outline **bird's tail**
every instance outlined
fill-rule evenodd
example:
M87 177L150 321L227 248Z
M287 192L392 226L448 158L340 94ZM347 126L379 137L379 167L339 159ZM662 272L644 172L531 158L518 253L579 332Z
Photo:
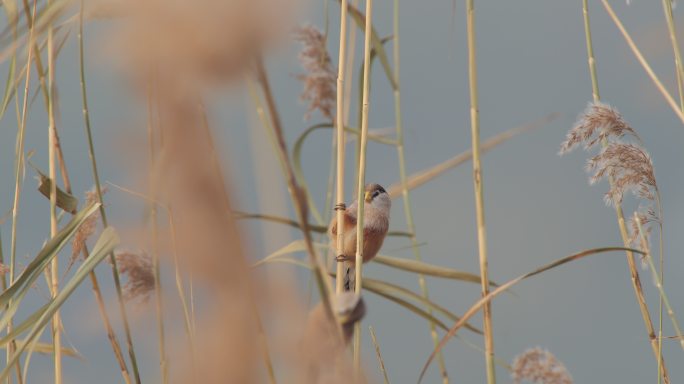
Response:
M344 284L344 291L354 291L355 287L355 282L356 278L355 273L355 265L351 263L345 261L344 264L345 269Z

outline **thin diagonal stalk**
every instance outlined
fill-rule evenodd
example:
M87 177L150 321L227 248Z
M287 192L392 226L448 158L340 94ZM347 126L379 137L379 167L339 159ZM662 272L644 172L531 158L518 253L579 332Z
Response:
M97 193L100 204L100 210L101 216L104 215L104 206L100 197L100 189L92 142L92 138L90 134L90 120L87 99L85 75L84 54L84 40L83 36L84 18L84 0L81 0L79 15L79 23L78 40L79 46L80 80L82 99L82 110L84 122L89 143L89 152L95 175ZM95 271L90 271L90 277L93 290L101 317L114 353L121 370L122 375L126 383L131 383L130 375L116 334L112 327L106 308ZM86 259L89 255L85 246L83 252ZM107 227L106 222L104 218L105 222L104 226Z
M157 208L156 203L149 204L152 241L152 250L153 268L155 291L155 297L158 339L158 346L160 357L160 367L162 379L162 383L168 383L168 370L166 350L163 309L163 295L161 289L160 260L158 233ZM148 131L149 172L149 179L152 183L151 187L150 195L152 199L156 199L156 187L152 181L156 179L154 174L157 157L156 152L155 127L153 95L153 85L149 83L147 99L148 119L147 125Z
M118 363L121 370L122 376L126 384L131 384L131 379L123 355L120 345L109 319L97 276L93 270L89 274L91 280L93 292L97 303L99 312L106 330L107 334L109 340ZM86 260L89 256L89 252L86 245L83 250L83 255Z
M675 68L678 90L680 98L680 110L684 111L684 67L682 63L681 53L678 42L676 28L674 22L672 6L672 0L662 0L665 17L667 23L670 40L672 45L675 62Z
M645 256L652 273L654 280L662 298L668 314L671 320L682 349L684 349L684 336L666 294L662 282L661 278L660 278L649 249L644 247ZM642 245L647 245L648 243L639 218L636 214L634 219L637 224Z
M79 32L79 59L80 79L82 102L82 110L84 121L84 126L88 144L88 151L91 164L91 169L98 200L100 204L99 208L101 221L105 229L109 227L105 209L105 207L95 152L89 113L85 71L85 60L83 30L83 0L82 0L81 5ZM140 384L141 381L129 323L123 294L117 262L113 252L109 256L119 309L123 324L126 338L127 348L136 384Z
M468 53L469 64L470 104L471 128L473 159L473 176L475 195L480 269L481 273L481 290L483 298L489 294L488 262L486 232L481 162L478 92L477 77L475 31L475 17L474 0L466 0ZM488 384L492 384L496 382L492 323L491 304L487 303L483 310L483 317L485 340L485 351L487 378Z
M357 198L356 252L355 259L355 292L360 293L362 288L363 253L364 239L364 202L366 155L368 130L370 79L370 65L372 14L373 0L366 0L366 21L365 28L363 86L361 131L358 163ZM354 344L354 363L357 372L360 372L361 358L361 333L360 322L355 323Z
M369 326L369 330L376 353L377 358L380 366L381 371L383 375L384 384L389 384L389 381L387 372L385 366L384 361L381 355L379 346L376 337L374 330L372 326Z
M337 226L336 248L337 256L343 255L344 233L344 214L346 209L344 192L345 154L345 134L344 129L345 125L344 110L345 102L344 98L345 80L345 66L347 27L347 0L341 0L340 34L339 53L338 57L337 98L336 122L337 144L337 163L336 176L337 180L336 197L336 206L335 206ZM344 262L338 261L336 269L336 292L341 293L344 288L344 282L342 277L344 274Z
M663 358L659 352L654 329L648 308L646 303L637 268L634 261L634 254L630 251L626 251L627 261L631 279L635 294L647 332L658 366L658 372L662 372L662 376L666 384L669 384L669 376ZM592 84L592 92L594 102L599 102L600 98L595 61L588 9L588 0L583 0L583 11L587 52L589 68ZM614 203L620 233L625 247L629 247L630 242L622 207L618 201ZM612 188L614 184L613 178L609 176L609 182ZM608 142L604 139L601 144L605 147ZM604 2L604 5L610 6Z
M48 80L48 131L49 175L51 180L50 189L50 219L51 237L54 237L58 231L58 226L56 208L57 191L56 174L56 156L55 158L56 138L55 107L55 80L54 31L51 22L47 32ZM61 328L59 311L56 311L52 319L52 332L54 351L54 366L55 384L62 384L62 353ZM51 277L50 281L51 291L51 295L54 299L58 295L59 286L58 259L56 256L51 262ZM49 0L48 5L52 2Z
M281 122L264 65L263 58L257 56L256 65L256 76L266 101L269 118L267 119L263 110L259 105L257 109L264 124L274 139L276 149L288 188L302 231L310 263L316 274L316 281L324 307L327 319L337 325L338 337L342 337L342 331L335 319L330 300L330 295L333 291L330 281L321 264L314 245L307 217L307 207L303 191L296 179L293 167L290 161ZM258 97L253 95L258 102Z
M667 89L658 78L631 37L607 0L601 0L607 12L625 39L628 45L637 59L659 91L663 96L668 104L673 110L680 120L684 123L684 112L676 102Z
M408 229L411 234L411 246L416 260L422 261L421 255L417 240L408 184L406 168L405 153L401 106L400 77L400 51L399 18L399 0L394 0L393 27L393 42L394 78L396 86L394 90L395 114L397 149L405 217ZM448 383L449 379L443 355L441 351L438 355L439 367L443 383ZM429 299L429 292L424 275L418 273L418 280L422 295L425 299ZM439 336L434 322L430 322L429 328L431 337L435 348L439 343ZM427 312L431 317L433 313L431 308L426 308Z
M22 181L22 176L24 165L24 149L25 133L28 109L28 102L30 86L31 71L27 69L24 90L24 96L16 143L15 158L15 185L12 212L12 224L11 233L9 283L13 285L16 273L16 255L17 235L18 215ZM29 48L27 56L27 68L30 68L33 52L33 37L34 30L32 26L29 30ZM14 339L9 345L7 351L8 362L10 361L16 347ZM17 359L17 378L18 382L22 382L21 368ZM10 320L7 330L8 334L12 331L12 323ZM37 1L34 1L33 12L35 17Z

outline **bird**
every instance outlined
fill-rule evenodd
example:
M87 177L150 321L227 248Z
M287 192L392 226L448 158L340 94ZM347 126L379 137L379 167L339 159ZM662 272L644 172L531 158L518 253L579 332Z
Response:
M364 218L363 222L364 230L362 257L364 263L375 257L381 248L388 231L389 225L391 205L391 197L381 185L373 183L365 185L364 203ZM340 254L336 258L338 262L344 262L346 267L344 282L345 290L349 291L354 286L357 237L357 220L358 202L354 201L344 212L343 242ZM333 245L333 249L336 249L337 239L337 219L333 218L330 224L328 233Z

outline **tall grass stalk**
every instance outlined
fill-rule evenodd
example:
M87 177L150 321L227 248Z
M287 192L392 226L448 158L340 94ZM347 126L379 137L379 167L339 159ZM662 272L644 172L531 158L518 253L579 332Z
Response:
M363 253L364 235L364 203L366 156L368 130L368 126L370 83L370 63L371 41L372 15L373 0L366 0L366 22L365 26L364 59L363 86L361 131L359 153L357 189L357 209L356 242L355 269L355 292L360 294L362 287ZM361 333L360 322L355 323L354 342L354 365L357 373L360 372L361 358Z
M474 0L466 0L468 55L469 71L471 130L473 158L473 177L475 193L479 256L481 276L481 290L483 298L489 294L488 262L486 232L481 164L479 114L476 56L475 25L475 15ZM488 384L492 384L496 382L492 323L491 304L486 302L483 311L487 380Z
M331 283L321 264L320 260L315 249L311 232L309 226L306 200L302 189L297 182L292 164L289 157L281 122L276 106L262 57L258 57L256 61L256 77L266 101L268 119L257 95L252 91L253 96L257 102L257 112L261 111L262 121L274 140L276 149L281 166L302 232L310 263L316 274L316 281L327 319L337 324L338 337L342 337L342 329L337 322L331 305L330 296L333 291Z
M82 102L82 113L84 121L84 126L88 144L88 150L92 174L99 204L100 218L105 229L109 227L105 207L92 134L88 103L85 69L85 59L83 29L84 25L84 0L82 0L79 16L79 68ZM127 345L128 352L136 384L141 382L140 376L124 299L117 262L113 252L108 258L112 269L112 274L118 302L120 315L122 319ZM105 327L125 379L128 375L126 364L117 352L118 341L109 321L104 304L101 297L101 292L98 296L99 289L96 274L92 271L91 279Z
M158 338L158 346L160 357L160 367L162 379L162 383L168 383L168 370L166 350L163 308L163 295L161 289L160 260L157 213L157 205L150 202L149 206L152 243L152 252L156 310ZM149 181L155 180L155 165L157 161L155 133L155 111L153 98L155 90L152 81L148 86L147 104L148 114L147 128L148 132L149 172ZM151 187L150 196L153 200L156 199L156 185L152 182Z
M637 267L634 260L634 254L630 251L626 251L628 266L635 294L647 332L658 366L659 377L662 376L666 384L669 383L669 378L659 346L656 340L655 332L648 308L645 299L639 276ZM586 44L589 68L592 85L593 102L600 102L600 95L597 77L596 62L593 50L593 46L588 7L588 0L583 0L583 10ZM629 236L621 204L617 200L614 204L620 233L625 247L629 248L630 243ZM612 177L608 177L612 189L614 182ZM607 146L607 142L605 138L601 143L603 147ZM604 0L604 6L611 10L610 6Z
M337 144L336 191L336 206L335 206L337 226L336 249L336 256L343 255L344 237L344 214L346 209L344 192L345 156L345 134L344 130L345 124L345 77L347 25L348 19L347 15L348 11L347 0L342 0L340 4L340 36L338 60L338 72L336 92L337 92L336 125ZM338 260L336 268L336 293L342 293L344 286L344 282L342 277L344 274L344 263Z
M31 75L30 64L32 60L34 43L34 29L31 25L29 29L29 47L27 55L27 68L24 89L24 96L16 143L15 156L15 185L12 212L11 242L10 249L9 280L10 287L14 283L16 271L16 256L18 213L22 182L22 175L24 167L24 149L25 133L27 118ZM13 339L8 345L7 352L7 362L11 361L16 345ZM19 360L16 367L17 369L17 380L20 384L22 380L21 370ZM7 329L8 335L12 330L12 322L10 318ZM33 14L35 16L37 1L34 1ZM10 306L11 300L8 304ZM10 380L8 377L8 384Z
M680 105L680 110L684 112L684 66L682 63L681 53L678 41L676 29L674 22L672 6L672 0L663 0L662 2L666 21L668 26L668 30L673 52L675 64L675 69ZM661 291L663 291L664 277L664 272L663 243L662 238L663 234L662 227L662 210L661 208L659 239L660 237L660 245L659 250L660 260L660 285ZM659 305L659 332L658 336L659 346L659 350L662 356L662 336L663 308L665 297L661 294ZM658 197L658 203L660 208L660 200Z
M374 348L375 346L376 355L383 377L384 384L389 384L389 380L387 372L385 366L384 361L381 354L379 345L376 337L375 332L372 326L369 326L369 330Z
M666 308L668 316L670 317L678 340L683 350L684 348L684 335L677 320L673 309L664 290L661 278L659 275L649 249L642 249L645 253L644 256L652 272L653 278ZM642 246L643 245L648 244L640 219L636 213L634 219L637 224Z
M54 30L51 22L47 28L48 81L48 146L50 189L50 219L51 237L54 237L58 231L58 227L56 207L57 192L56 171L56 156L55 152L56 146L55 97L55 66L54 43ZM56 311L52 319L52 330L54 353L54 378L55 384L62 384L62 354L61 327L59 311ZM59 282L58 259L56 256L51 262L51 277L50 281L51 291L51 295L53 299L57 296L59 288ZM52 3L48 0L48 6Z
M662 0L665 18L667 23L669 36L673 50L675 65L675 69L677 84L680 100L680 110L684 111L684 66L682 63L681 52L679 46L676 29L674 22L672 4L672 0Z
M395 116L397 151L402 192L404 206L405 218L410 235L411 246L416 260L422 261L420 250L418 244L409 192L405 158L405 151L401 108L400 75L400 45L399 22L399 0L394 0L393 25L393 55L394 67L393 74L396 86L394 90ZM449 379L443 354L440 352L437 356L443 383L448 383ZM418 280L422 295L426 300L429 299L429 291L423 274L418 274ZM430 322L429 328L431 337L435 347L438 345L439 341L435 322ZM427 308L427 312L431 317L433 313L431 308Z
M658 78L637 46L614 11L612 7L607 0L601 0L607 12L623 36L635 56L659 91L663 96L668 104L683 123L684 123L684 112L676 102L667 89Z

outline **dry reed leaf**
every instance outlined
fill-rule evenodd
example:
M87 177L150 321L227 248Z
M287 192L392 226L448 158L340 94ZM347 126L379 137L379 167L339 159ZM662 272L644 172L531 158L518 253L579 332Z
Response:
M519 384L523 380L528 380L535 383L544 384L572 384L573 380L563 363L557 360L555 356L549 351L536 347L525 351L514 359L512 365L512 376L515 384Z

